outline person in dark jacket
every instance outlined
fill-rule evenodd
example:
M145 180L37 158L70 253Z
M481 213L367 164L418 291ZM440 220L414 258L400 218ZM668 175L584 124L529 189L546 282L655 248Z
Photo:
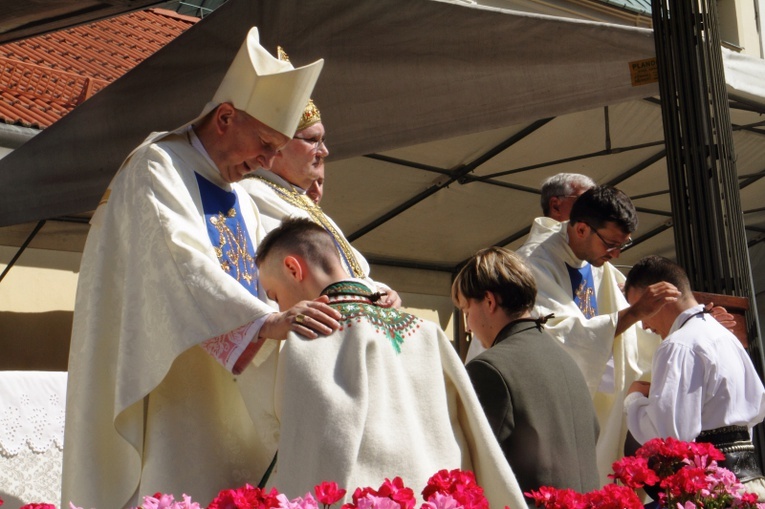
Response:
M595 449L600 429L585 380L576 363L544 329L545 317L535 318L531 316L536 296L536 285L532 273L518 255L504 248L492 247L480 251L469 260L459 273L452 286L452 300L464 313L467 328L487 350L468 363L466 367L481 404L507 460L516 474L522 490L526 492L548 486L585 492L600 488Z

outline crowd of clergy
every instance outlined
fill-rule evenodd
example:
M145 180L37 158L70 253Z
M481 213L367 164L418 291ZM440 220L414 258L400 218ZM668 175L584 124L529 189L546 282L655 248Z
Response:
M464 363L439 325L404 312L398 292L370 276L370 266L321 208L325 158L330 155L320 111L310 98L324 61L295 68L281 49L276 57L260 45L257 28L251 29L214 96L197 117L174 131L153 133L123 162L93 217L80 271L70 356L61 507L132 507L153 493L188 494L205 505L221 490L249 484L276 488L292 498L304 495L323 480L334 481L350 490L399 476L417 492L437 470L460 468L474 472L492 507L534 507L524 493L546 485L586 492L607 484L612 463L624 454L625 444L640 444L659 436L717 444L742 482L765 501L765 482L757 466L750 429L765 418L765 390L745 349L729 329L732 318L724 309L698 304L682 267L656 255L641 260L625 276L610 263L629 247L638 225L636 209L625 193L577 174L557 174L541 184L542 216L535 219L525 244L516 251L490 246L472 256L454 279L451 298L463 315L472 342Z

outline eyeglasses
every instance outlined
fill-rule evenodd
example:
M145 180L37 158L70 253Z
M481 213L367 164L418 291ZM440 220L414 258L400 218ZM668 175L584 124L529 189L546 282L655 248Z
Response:
M610 253L617 250L622 251L629 247L633 244L633 239L629 238L624 244L618 245L614 245L614 243L608 241L594 228L590 224L584 223L590 228L593 233L595 233L602 242L606 248L606 252Z
M300 140L312 145L313 150L317 150L323 145L326 149L326 136L319 138L304 138L296 136L292 138L295 139Z

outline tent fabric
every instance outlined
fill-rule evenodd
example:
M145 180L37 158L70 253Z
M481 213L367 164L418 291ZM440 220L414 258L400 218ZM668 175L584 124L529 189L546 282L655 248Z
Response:
M655 85L632 87L628 63L653 56L651 31L432 1L354 2L350 0L274 0L262 2L232 0L15 152L0 162L0 226L92 210L125 154L151 131L174 128L195 117L210 97L250 26L260 26L264 45L273 50L282 44L297 66L323 56L327 63L314 95L334 140L333 152L336 159L501 127L521 120L547 117L657 93Z
M431 0L371 2L348 0L231 0L187 32L0 162L0 226L93 210L123 157L150 131L176 127L197 115L213 92L248 29L256 24L266 48L284 47L297 66L325 57L326 65L313 94L328 132L330 154L323 207L373 265L373 277L405 292L447 295L452 271L478 249L493 244L519 247L525 229L540 212L538 189L543 178L564 171L586 173L600 183L616 184L631 196L641 211L636 243L616 262L626 266L649 252L674 257L674 248L660 108L656 83L632 86L629 64L652 58L656 52L650 30ZM736 155L756 289L765 288L765 248L765 214L760 203L765 189L765 132L761 115L765 110L765 65L762 60L723 51L729 94L741 106L731 110Z

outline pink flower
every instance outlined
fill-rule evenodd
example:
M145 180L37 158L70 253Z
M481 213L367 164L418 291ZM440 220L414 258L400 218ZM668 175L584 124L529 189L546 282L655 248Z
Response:
M425 501L421 507L421 509L460 509L462 506L450 495L437 492L430 497L428 501Z
M47 503L30 503L20 507L20 509L56 509L55 505Z
M183 501L175 501L172 494L165 494L157 493L153 496L145 496L144 498L143 509L201 509L198 503L192 501L190 496L183 494Z
M357 509L400 509L399 503L386 496L375 496L371 494L367 494L357 501Z
M306 493L305 498L298 497L289 501L287 496L280 493L276 497L279 502L279 509L318 509L318 505L316 500L310 493Z
M346 489L339 489L339 488L336 482L329 482L325 481L314 487L314 490L318 501L327 506L334 504L344 497L346 493Z

